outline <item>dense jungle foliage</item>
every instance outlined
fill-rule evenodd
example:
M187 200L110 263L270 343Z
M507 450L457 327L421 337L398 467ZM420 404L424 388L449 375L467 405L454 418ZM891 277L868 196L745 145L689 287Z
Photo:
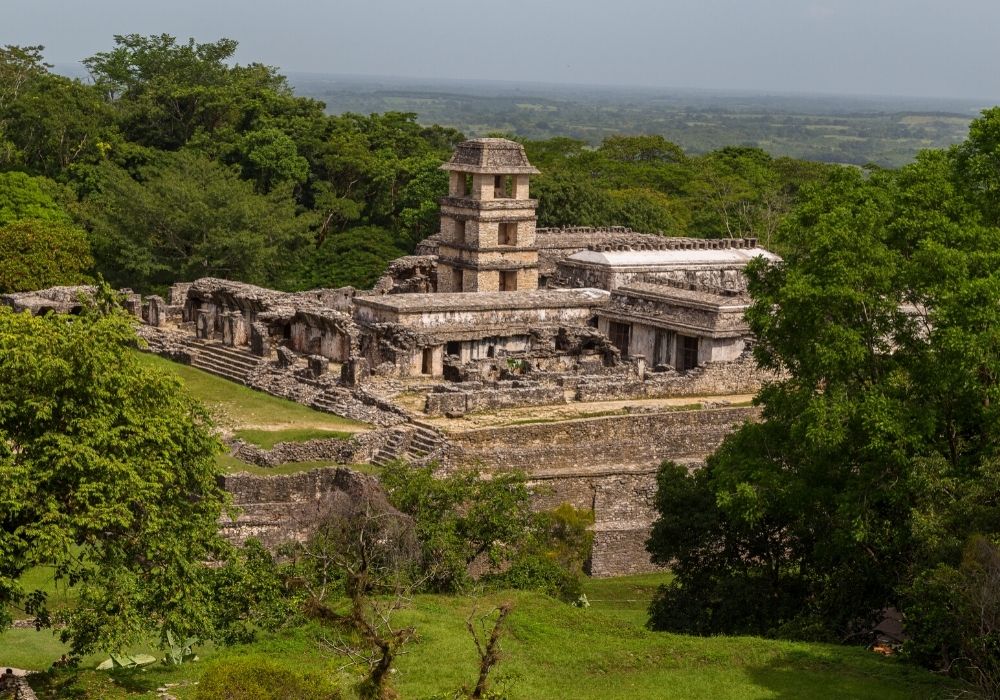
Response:
M763 366L785 373L758 396L764 419L733 433L697 473L669 463L659 472L658 519L649 546L655 561L672 564L677 579L662 589L650 612L655 628L709 634L759 634L844 642L866 639L889 607L902 611L910 638L905 651L924 664L963 675L990 698L1000 693L1000 180L1000 108L994 108L972 123L968 140L948 151L925 151L910 167L863 176L847 170L809 192L785 223L786 257L779 264L752 263L748 270L753 302L747 317L757 338L756 358Z
M37 244L3 265L0 291L36 288L100 273L113 285L149 292L202 276L219 276L287 290L339 285L371 286L389 259L411 252L418 241L438 231L437 199L447 191L446 173L438 168L464 136L454 129L417 124L415 113L326 115L323 103L295 95L284 77L268 66L230 64L237 43L226 38L212 43L178 42L173 36L116 36L113 48L83 60L92 77L84 82L50 72L40 46L0 48L0 247L11 248L30 228L35 239L49 241L59 254L49 261ZM524 142L530 157L544 172L535 182L540 226L623 225L642 231L713 237L755 235L768 245L803 184L823 177L831 166L770 156L758 148L729 147L693 158L660 136L612 136L595 149L582 141L563 138ZM65 275L52 275L53 265L64 258Z

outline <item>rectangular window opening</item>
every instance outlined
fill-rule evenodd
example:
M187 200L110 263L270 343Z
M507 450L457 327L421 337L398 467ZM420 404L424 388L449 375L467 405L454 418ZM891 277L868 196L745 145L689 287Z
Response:
M627 358L629 353L630 333L631 325L611 321L609 324L609 337L613 345L618 348L621 354L622 358Z
M496 175L494 179L494 198L501 199L510 199L514 197L514 177L510 175Z
M501 271L499 274L499 291L516 291L517 287L517 271Z
M689 370L698 366L698 351L699 341L697 337L693 337L678 335L677 338L677 369L681 371Z
M498 245L505 246L517 246L517 222L502 222L499 224L498 239Z

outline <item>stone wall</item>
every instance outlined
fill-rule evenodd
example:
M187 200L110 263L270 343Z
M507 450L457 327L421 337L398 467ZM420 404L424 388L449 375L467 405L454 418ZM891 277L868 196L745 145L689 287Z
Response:
M522 469L531 474L543 469L547 475L562 470L577 472L590 470L605 471L612 467L626 466L652 468L665 459L701 458L714 450L725 436L742 423L757 418L758 409L750 407L731 407L717 409L603 417L553 423L544 423L480 429L449 434L450 448L442 458L445 468L477 466L485 470Z
M11 700L37 700L37 696L23 675L15 675L11 669L5 669L0 676L0 696L8 698ZM22 670L17 673L23 673Z
M674 370L659 372L647 372L644 381L634 377L628 379L612 376L596 376L583 378L577 383L575 399L579 401L599 401L694 396L715 396L733 394L756 394L764 384L779 378L776 374L758 367L750 352L746 352L736 360L728 362L712 362L681 373Z
M460 390L447 390L428 393L424 410L430 416L451 415L460 415L472 412L497 410L510 407L545 405L564 402L564 389L558 386L548 386L530 382L498 382L494 386L484 385L473 382L460 384Z
M322 468L296 474L273 476L256 476L245 473L228 474L221 478L221 486L231 494L238 513L234 519L224 515L220 520L220 532L232 542L239 544L250 538L257 538L267 547L274 548L285 542L305 540L320 520L333 514L350 512L357 504L369 499L384 505L384 497L375 477L345 468Z
M334 438L326 438L297 442L279 442L270 449L265 449L241 440L234 441L232 456L244 462L264 467L269 467L289 463L330 460L339 464L368 464L388 438L388 432L383 430L357 434L348 439Z
M549 473L533 476L530 482L535 507L539 509L554 508L563 503L569 503L575 507L593 510L595 515L594 536L588 573L597 577L623 575L652 571L658 568L650 562L645 543L651 532L651 524L657 516L654 505L657 467L649 467L619 470ZM700 461L678 460L692 467L700 466Z

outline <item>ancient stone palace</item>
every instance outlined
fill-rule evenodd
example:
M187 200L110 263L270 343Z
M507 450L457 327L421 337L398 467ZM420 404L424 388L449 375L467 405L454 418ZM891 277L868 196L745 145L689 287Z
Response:
M595 511L595 538L590 571L601 576L649 569L644 542L654 515L651 505L657 465L666 458L697 466L734 427L756 415L748 401L770 377L751 358L753 340L743 315L749 303L742 269L754 258L778 259L751 239L693 239L634 232L623 227L538 229L529 181L536 172L518 143L502 139L476 139L461 143L443 169L449 173L449 190L441 200L441 231L418 245L417 254L394 260L371 291L342 288L286 293L215 278L174 284L168 298L128 296L129 307L144 321L140 331L153 351L259 389L371 424L372 430L334 448L329 456L337 462L435 461L444 469L474 467L484 471L522 469L532 478L539 506L569 502ZM287 486L248 487L247 477L229 477L245 513L229 527L234 536L280 537L289 508L317 499ZM2 298L16 309L74 311L74 290L60 288ZM312 460L322 445L285 450ZM312 491L330 480L297 478ZM266 465L267 455L243 456Z

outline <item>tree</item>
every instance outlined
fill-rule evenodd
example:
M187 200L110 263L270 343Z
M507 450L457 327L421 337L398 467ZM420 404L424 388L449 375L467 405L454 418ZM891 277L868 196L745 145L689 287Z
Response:
M372 226L364 226L329 234L321 244L304 248L282 282L285 286L297 289L325 287L353 286L360 289L371 288L385 269L389 261L406 254L404 243L387 230Z
M58 184L44 177L32 177L24 172L0 172L0 226L21 219L33 219L64 222L70 222L70 217L62 205L55 198L68 199L67 193L61 192Z
M965 142L953 147L952 154L955 159L958 180L984 211L990 222L995 225L1000 224L1000 106L982 111L982 116L970 124L969 135Z
M658 135L644 135L640 136L612 136L604 139L599 150L609 158L624 162L645 162L684 163L687 159L682 149L675 144Z
M258 64L229 66L227 62L234 54L238 42L227 38L207 43L196 43L193 38L180 45L174 36L164 34L146 37L132 34L114 36L116 47L108 52L100 52L82 62L90 72L99 93L117 109L122 129L127 138L143 145L174 151L186 144L200 131L208 133L246 125L251 121L262 103L275 96L291 96L285 80L275 69Z
M533 518L530 507L530 497L524 475L519 473L496 474L490 480L480 479L478 473L470 471L435 477L433 467L415 468L398 462L384 469L381 479L391 502L403 512L414 518L417 536L423 548L425 562L434 562L429 585L437 590L458 590L469 583L469 565L481 557L485 565L496 567L509 558L528 539Z
M225 553L216 528L226 500L216 481L218 441L211 433L207 415L181 389L177 380L140 364L131 349L136 343L131 320L120 310L98 316L94 310L79 316L33 316L0 309L0 465L0 612L3 627L10 623L11 606L21 606L44 622L65 623L62 633L77 654L101 648L118 651L154 633L164 642L168 632L179 638L211 636L211 572L203 563ZM21 590L20 575L34 566L50 567L58 583L73 587L78 600L71 608L50 614L42 592Z
M904 592L917 574L942 562L956 565L969 535L1000 533L1000 512L994 490L1000 433L1000 229L984 225L982 212L955 183L956 162L944 152L928 152L899 172L854 173L843 169L824 185L811 188L782 229L789 248L783 264L754 263L747 269L753 302L747 317L757 337L757 362L788 376L760 392L763 421L733 433L696 475L666 464L659 475L658 520L648 545L655 561L673 565L676 577L653 602L650 624L658 628L711 633L747 633L852 640L869 631L887 606L904 607Z
M307 214L298 215L287 192L276 190L264 196L255 192L252 184L240 178L234 171L195 153L185 151L160 155L154 164L140 168L136 179L119 167L107 163L94 170L95 191L88 195L80 211L88 226L97 264L112 284L140 289L162 288L178 280L191 280L204 276L216 276L264 285L281 286L297 252L308 246L312 238L309 228L316 220Z
M942 564L919 575L908 591L907 629L911 636L904 645L904 651L908 657L930 667L948 670L969 682L983 698L1000 698L1000 546L979 535L970 539L959 565Z
M519 472L498 473L482 479L475 470L435 475L433 466L414 468L400 462L385 467L380 478L393 505L414 519L416 535L422 549L422 566L427 576L426 586L437 591L456 591L470 588L473 582L472 568L477 571L477 586L539 590L567 599L575 599L579 594L584 561L589 557L592 539L593 515L566 504L550 511L533 512L525 475Z
M366 667L367 676L358 686L358 693L364 700L393 700L398 697L391 683L393 664L405 645L415 638L416 630L412 626L398 627L392 621L393 614L403 607L412 591L419 587L423 577L418 567L419 547L415 537L412 520L389 506L382 498L367 493L346 513L332 515L321 523L308 542L297 549L297 555L310 565L313 575L303 578L308 594L304 609L308 616L344 633L330 644L333 650ZM339 609L339 602L328 599L328 587L333 577L340 580L348 605L346 610Z
M67 223L34 219L23 219L0 226L0 293L36 290L59 285L74 285L88 282L93 260L85 232Z

